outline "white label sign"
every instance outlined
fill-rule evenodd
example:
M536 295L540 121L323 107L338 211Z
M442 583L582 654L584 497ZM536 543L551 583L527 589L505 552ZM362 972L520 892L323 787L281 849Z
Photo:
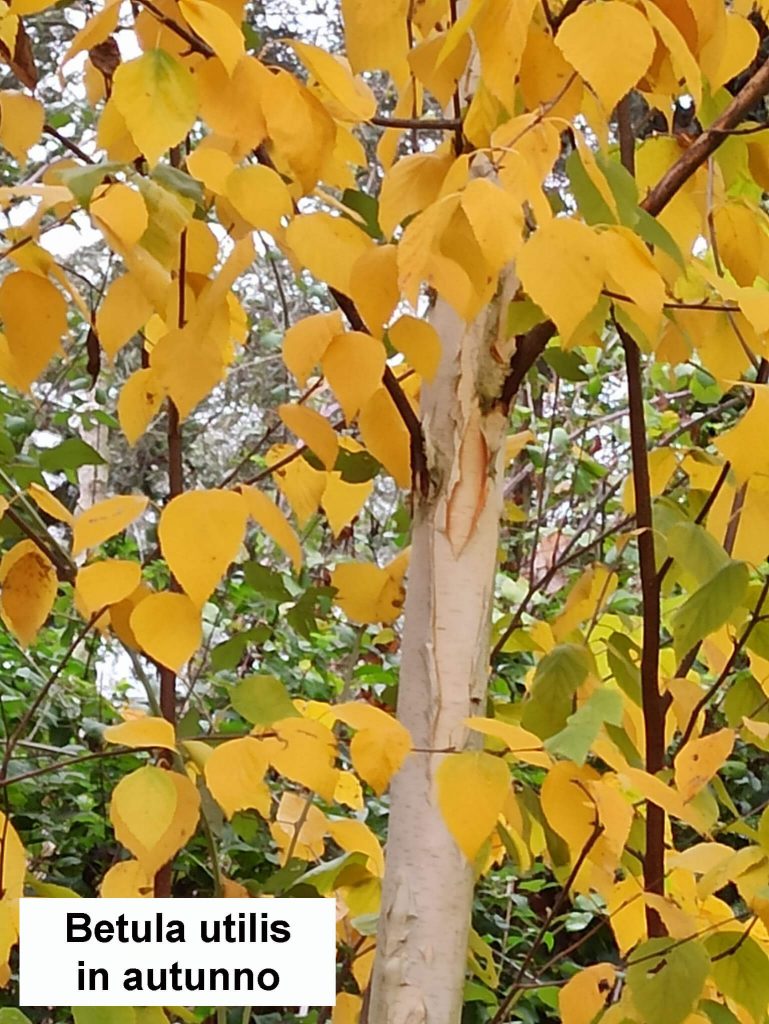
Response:
M20 901L20 1006L132 1006L191 1005L329 1006L335 1003L336 908L334 899L79 899L25 898Z

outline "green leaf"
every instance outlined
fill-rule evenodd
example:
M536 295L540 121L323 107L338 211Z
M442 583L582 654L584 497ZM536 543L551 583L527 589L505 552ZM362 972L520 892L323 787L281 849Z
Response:
M574 351L565 351L559 347L554 347L546 350L543 356L545 362L563 379L574 382L580 382L588 380L589 376L583 368L586 364L580 355Z
M351 452L340 447L334 469L341 473L342 480L349 483L364 483L374 478L380 470L380 463L366 451Z
M631 227L635 227L638 219L638 189L634 178L618 159L608 157L599 149L594 152L596 162L606 178L616 202L621 224Z
M744 562L731 561L710 578L706 583L693 593L675 613L672 623L672 631L676 656L681 658L693 648L695 644L722 626L742 601L747 591L749 582L749 570Z
M738 1018L724 1005L711 1000L705 1000L700 1003L698 1010L702 1013L706 1015L712 1024L739 1024Z
M573 644L560 644L540 660L535 673L530 699L524 704L521 724L544 740L563 729L572 710L572 699L577 689L586 678L590 670L590 657L586 648Z
M344 190L342 197L343 204L360 215L363 219L366 232L373 238L377 240L383 240L384 236L378 221L378 202L376 198L364 192L348 188ZM356 219L355 223L359 223Z
M510 303L508 307L507 322L507 334L508 338L526 333L538 324L548 319L539 306L527 297Z
M291 600L292 596L286 587L283 578L280 573L256 562L248 562L243 566L246 582L266 600L273 601L280 603Z
M255 725L269 725L276 721L289 717L299 717L282 682L274 676L259 675L246 678L231 690L231 702L234 708L248 721Z
M76 1024L136 1024L136 1014L133 1007L73 1007L72 1012Z
M623 691L636 705L641 706L640 656L641 652L640 647L627 636L618 632L613 632L609 638L607 646L607 656L609 667L615 680Z
M270 636L271 630L267 625L260 625L244 632L239 633L214 647L211 653L211 666L216 672L231 670L238 666L249 644L261 644Z
M18 1009L14 1007L4 1007L0 1009L0 1024L31 1024L29 1018Z
M43 470L50 472L56 472L64 470L75 470L84 465L100 465L105 464L105 459L93 448L78 438L70 438L55 447L42 450L40 454L40 465Z
M667 937L653 938L638 946L634 952L627 973L627 981L634 1003L647 1024L680 1024L689 1014L702 993L710 968L710 960L703 946L693 940L677 945Z
M638 235L646 242L660 249L668 255L684 270L685 266L682 254L677 244L664 226L655 218L639 207L638 212L638 217L635 229Z
M580 765L584 763L591 747L603 725L607 723L617 726L622 724L623 710L622 695L616 690L603 688L595 691L586 702L568 717L566 727L558 733L546 740L544 745L550 753L557 754Z
M616 218L598 189L587 172L581 159L579 152L575 148L565 162L565 169L571 184L573 194L580 212L587 223L591 225L609 225L616 224Z
M67 186L80 204L87 208L90 202L93 191L101 184L104 178L124 169L125 165L119 162L109 161L101 163L82 167L81 166L65 169L58 173L63 184Z
M735 932L713 934L705 942L705 947L711 958L710 972L721 993L744 1007L756 1021L764 1019L769 1001L769 959L757 942L750 937L746 938Z
M202 184L188 174L168 164L160 163L155 166L151 176L153 178L166 188L184 197L192 200L199 205L203 205L204 191Z

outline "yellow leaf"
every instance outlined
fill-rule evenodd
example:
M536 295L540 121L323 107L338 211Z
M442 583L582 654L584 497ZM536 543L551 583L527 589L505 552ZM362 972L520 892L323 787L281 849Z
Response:
M71 525L73 521L73 515L55 496L37 483L33 482L28 486L28 492L40 509L53 518L61 522Z
M275 148L279 172L285 170L293 177L304 195L311 192L318 180L324 164L333 151L337 126L320 101L293 75L283 70L272 73L260 66L258 98L266 123L269 136ZM253 102L253 97L246 97L245 102Z
M260 741L250 736L231 740L217 746L206 762L204 771L207 785L213 797L230 819L239 810L254 808L264 817L269 817L270 795L264 779L269 764L267 752Z
M665 284L656 267L648 249L637 235L628 228L612 227L603 233L601 237L605 252L608 282L615 291L628 296L644 313L662 322L662 309L665 296Z
M190 491L173 498L164 508L159 520L158 536L162 553L171 571L182 587L196 605L203 605L239 552L245 532L247 509L242 497L234 492L215 489L204 491Z
M137 860L126 860L113 865L106 873L99 888L99 895L103 898L146 898L154 896L154 878Z
M522 235L524 223L522 207L512 194L487 179L475 178L469 182L462 195L461 204L486 262L494 274L499 273L518 253L523 243Z
M44 109L38 100L20 93L4 91L0 93L0 142L20 164L26 163L28 150L41 139L44 121Z
M79 569L75 582L75 592L77 601L85 616L89 618L98 611L123 600L136 590L141 580L141 568L137 562L122 560L108 560L91 564Z
M381 336L382 330L392 314L400 298L398 283L397 246L391 245L380 245L362 252L352 267L350 278L350 296L371 332L377 336Z
M114 788L110 806L110 818L118 841L130 851L147 873L153 875L174 856L194 833L199 817L199 798L196 788L187 777L148 764L125 777Z
M278 407L278 412L283 423L310 448L328 470L332 469L337 459L339 444L338 436L325 417L319 413L303 405L283 404Z
M77 555L87 548L93 548L123 530L139 516L146 508L149 499L140 495L123 495L113 497L97 503L75 517L73 532L73 555Z
M289 854L293 857L310 861L319 859L324 853L324 837L327 826L327 819L320 809L311 803L311 798L295 793L283 792L274 820L270 826L270 831L281 852L281 865L285 864Z
M193 152L189 154L186 161L188 172L203 183L207 188L218 194L224 195L227 191L227 182L235 167L232 157L222 150L209 146L205 147L201 144Z
M154 166L165 151L182 141L194 122L198 107L197 85L185 65L161 49L152 49L139 57L120 65L114 74L112 98L138 148L148 160L150 166Z
M342 849L348 852L359 852L364 853L368 856L367 867L376 877L382 877L384 873L384 856L379 842L376 836L367 825L361 821L348 819L342 820L330 821L328 829L329 834Z
M362 623L392 623L399 617L403 609L404 591L400 577L394 578L388 570L367 562L349 562L337 566L332 573L331 585L337 590L334 600L351 620Z
M722 766L731 753L736 735L733 730L724 728L714 733L698 738L690 738L675 757L675 783L684 801L689 801L710 781Z
M333 712L338 719L357 731L350 744L350 754L354 769L363 780L380 796L385 791L393 775L397 773L412 748L410 733L398 720L381 709L362 702L349 702L334 707Z
M0 595L0 611L3 621L25 648L31 644L48 617L56 596L58 584L56 570L51 560L30 541L18 544L4 555L0 568L0 580L2 584Z
M344 804L354 810L361 810L364 806L361 786L356 776L351 772L340 771L337 781L334 796L335 802Z
M719 435L715 442L716 449L731 463L732 470L739 483L748 483L752 477L769 475L769 448L764 442L765 429L769 412L769 385L753 385L753 399L749 408L737 425Z
M568 339L598 301L603 285L605 262L601 240L593 230L582 222L565 218L556 218L537 230L523 247L517 262L517 271L528 294L555 322L564 340ZM604 10L603 5L579 10Z
M343 120L356 122L369 120L376 112L376 100L369 87L361 80L353 77L345 60L320 48L291 39L285 41L296 53L311 75L322 88L322 98L333 117Z
M260 95L263 80L266 73L264 67L258 59L250 55L243 56L231 76L218 58L205 59L196 65L194 71L198 84L200 96L200 116L215 134L212 143L218 140L217 148L223 149L237 161L251 153L266 138L267 128Z
M104 729L103 737L108 742L133 747L154 747L174 750L176 743L175 732L172 724L163 718L150 716L141 716Z
M466 751L461 753L447 755L439 763L435 773L438 805L448 829L467 859L472 862L494 829L511 787L510 773L504 761L485 752Z
M552 760L544 749L541 739L534 734L520 726L497 719L478 717L472 717L465 720L469 728L476 732L497 738L502 741L516 758L526 763L546 768L551 766Z
M326 349L321 360L323 372L341 407L347 422L352 422L363 404L371 397L381 384L386 361L386 353L383 343L378 339L358 331L352 331L335 336Z
M282 231L281 218L291 218L293 207L291 197L287 187L277 173L268 167L262 166L251 166L234 169L228 176L225 187L227 197L235 209L253 229L267 231L276 238Z
M123 644L131 650L138 651L140 646L130 626L130 617L137 605L154 592L143 581L136 590L125 599L111 607L109 613L110 625L116 635Z
M288 501L296 517L300 527L305 526L309 520L318 510L327 482L327 472L317 470L299 455L292 457L298 450L293 445L274 445L264 458L268 467L279 466L271 471L276 484Z
M17 900L23 896L27 865L27 860L25 850L17 832L12 823L0 811L0 863L2 867L2 889L4 897L4 903Z
M117 26L120 8L119 0L107 0L103 8L95 14L88 18L85 25L75 35L61 61L62 67L81 52L90 50L106 40L115 30Z
M22 270L9 274L0 285L0 316L3 320L10 362L10 370L15 376L9 383L25 391L45 368L52 357L59 351L60 341L67 327L67 308L64 298L51 282L37 274Z
M150 367L136 370L127 378L122 387L118 398L117 409L120 425L130 445L134 445L143 434L160 408L165 396L164 389L158 384L156 372Z
M301 215L293 219L286 232L286 243L301 265L308 269L313 276L344 293L349 295L352 269L359 256L374 245L373 240L350 220L323 212L316 212Z
M609 963L599 963L579 970L559 991L558 1003L562 1024L590 1024L605 1009L610 995L614 987L616 974L614 966Z
M373 481L369 480L359 483L349 482L343 479L341 472L334 471L327 474L326 484L321 499L321 505L326 514L333 532L336 537L358 514L373 490ZM340 447L351 452L363 451L362 447L350 438L340 438Z
M283 350L283 359L286 366L295 376L300 386L304 387L311 372L320 361L326 349L334 337L343 331L341 314L338 310L327 314L317 314L304 318L289 328L284 337Z
M120 182L98 187L95 191L88 210L97 226L104 230L108 242L113 235L121 245L130 248L139 241L147 228L149 223L148 211L141 193Z
M354 71L359 72L376 69L390 71L398 84L402 83L408 72L406 59L409 48L407 29L407 17L411 15L408 0L387 0L373 5L363 0L342 0L342 16L345 34L346 51Z
M139 602L129 616L129 624L138 644L145 653L174 672L178 672L199 647L202 641L202 631L199 610L187 595L172 593L159 593L149 595Z
M457 47L443 60L439 60L446 38L447 32L439 32L411 49L408 55L409 66L419 80L438 100L441 108L446 108L467 65L471 50L471 43L469 35L464 36ZM511 73L510 80L514 82L515 74Z
M241 491L248 514L290 557L295 571L299 571L302 564L302 553L298 538L295 532L277 504L261 491L254 487L247 487L243 486Z
M96 330L101 346L112 359L122 346L139 331L149 319L153 312L151 303L144 293L137 279L129 273L113 280L107 290L96 314Z
M329 728L319 722L301 718L287 718L274 723L270 728L272 735L261 741L274 769L281 774L315 792L329 802L333 799L339 772L333 765L336 753L336 738Z
M473 23L473 32L480 56L482 77L485 87L510 110L514 108L516 92L515 85L525 47L527 30L532 19L533 10L537 5L536 0L488 0L481 7Z
M702 77L700 68L685 38L677 26L658 5L650 0L643 0L643 5L650 23L670 55L671 64L678 83L685 83L688 91L692 96L696 105L699 106L702 96Z
M634 87L649 67L656 47L655 35L646 18L633 7L618 0L608 0L604 3L582 5L563 22L556 37L556 43L566 58L595 91L605 110L610 112L619 100ZM606 60L606 53L621 55L621 59ZM596 39L601 39L601 48L596 46Z
M179 7L185 19L195 33L207 43L220 59L231 76L245 52L243 35L240 28L225 10L206 0L180 0Z
M454 161L454 157L449 153L439 153L425 154L420 153L401 158L386 174L381 188L378 213L379 223L386 237L391 237L395 229L404 219L426 208L438 199L445 179Z
M428 321L404 314L392 325L388 328L388 337L392 345L405 356L407 361L425 381L432 382L439 365L442 348L440 339L434 327Z
M401 416L385 388L380 387L361 408L359 418L360 433L366 447L394 478L400 488L409 489L411 482L410 436Z
M333 1010L331 1024L358 1024L361 1012L363 1000L361 996L350 993L343 992L336 995L336 1003Z
M755 57L759 42L757 30L748 19L731 11L726 13L723 32L718 33L708 41L702 49L701 56L703 74L709 81L712 95L722 86L749 66Z

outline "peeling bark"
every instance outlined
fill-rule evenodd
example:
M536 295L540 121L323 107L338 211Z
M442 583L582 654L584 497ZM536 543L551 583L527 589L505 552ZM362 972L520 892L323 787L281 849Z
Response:
M499 310L506 307L505 299L517 283L511 273L502 294L469 326L439 300L432 318L443 345L442 361L433 384L423 386L422 417L431 482L430 494L416 509L405 617L397 717L410 730L415 748L393 783L386 869L368 1024L457 1024L461 1017L474 873L445 827L436 799L434 774L447 749L460 750L472 745L464 719L484 712L488 678L490 619L502 500L502 459L507 417L500 399L507 360L502 349Z

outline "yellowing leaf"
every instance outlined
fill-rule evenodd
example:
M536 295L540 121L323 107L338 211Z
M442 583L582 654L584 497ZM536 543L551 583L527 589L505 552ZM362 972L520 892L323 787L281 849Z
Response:
M247 510L242 497L233 491L215 490L189 491L172 499L161 513L158 528L158 536L162 553L175 577L195 604L202 607L238 553L245 533Z
M366 121L376 113L376 100L369 87L361 80L353 77L345 60L320 48L288 38L285 42L292 47L312 76L322 88L322 98L335 118L351 121Z
M24 647L32 643L48 617L55 599L58 585L56 570L49 558L30 541L22 541L4 555L0 568L0 580L2 587L0 594L0 612L3 621Z
M38 100L20 93L4 91L0 93L0 142L20 164L26 163L28 150L41 139L44 121L44 108Z
M304 526L318 509L327 483L327 474L314 468L297 453L298 449L290 445L277 445L272 447L264 459L269 467L275 466L272 472L275 483L288 500L300 526Z
M394 622L401 615L404 599L404 590L400 577L393 579L388 570L367 562L349 562L337 566L332 572L331 583L337 590L335 601L351 620L362 623L372 623L381 622L387 624Z
M300 386L304 387L311 372L320 361L326 349L334 337L343 331L341 314L338 310L327 314L317 314L304 318L295 324L286 332L283 345L283 359L286 366L295 376Z
M511 787L509 770L503 760L484 752L466 751L447 755L440 762L435 773L438 804L447 827L467 859L473 862L481 847L494 829Z
M113 865L106 873L99 888L99 895L103 898L145 898L153 896L154 886L153 876L136 860L126 860Z
M393 775L397 773L412 748L410 733L398 720L381 709L362 702L349 702L333 708L336 718L357 731L350 744L350 754L354 769L363 780L380 796L385 791Z
M181 141L192 126L198 109L198 97L195 82L185 65L161 49L152 49L135 59L120 65L114 74L112 98L136 145L153 167L164 152Z
M108 742L133 747L155 747L173 750L176 744L174 726L164 718L149 716L140 716L106 728L103 733L104 739Z
M497 719L478 717L466 718L466 723L472 730L501 740L515 757L524 762L546 768L550 767L552 763L550 756L544 749L542 741L539 737L520 726Z
M618 0L608 0L604 3L582 5L563 22L556 37L556 43L566 58L595 91L605 110L609 112L624 95L638 83L650 65L656 46L655 36L646 18L633 7ZM606 60L606 54L621 55L621 59ZM601 39L601 47L596 46L597 39Z
M260 741L250 736L231 740L216 746L205 764L205 779L211 794L230 819L239 810L254 808L264 817L269 817L270 793L263 779L269 765L267 752Z
M116 183L100 187L95 192L89 207L89 211L97 226L103 229L109 242L112 236L124 247L130 248L140 240L149 225L149 216L144 200L139 192L122 183Z
M54 495L33 481L28 488L28 492L38 506L42 510L48 515L59 521L71 525L73 521L73 515Z
M517 271L528 294L555 322L564 340L568 339L597 303L603 286L605 260L599 236L587 225L573 219L556 218L538 229L524 246L517 261ZM613 0L610 5L625 6ZM598 10L591 6L579 10Z
M722 766L731 753L736 735L733 730L725 728L703 737L689 739L675 757L675 784L684 800L689 801L709 782Z
M142 650L152 658L177 673L199 647L202 641L202 631L199 610L187 595L172 593L150 594L139 602L130 615L129 622L131 630Z
M139 495L123 495L113 497L97 503L75 517L73 532L73 555L77 555L87 548L95 547L124 529L144 511L148 503L146 497Z
M399 487L405 490L411 486L411 461L410 454L411 438L402 418L387 390L381 386L362 407L359 416L359 427L362 438L368 450L385 468L393 477Z
M186 777L148 764L125 777L114 788L110 808L110 818L118 841L130 851L147 873L153 874L173 857L194 833L199 818L199 796L193 783Z
M386 362L386 353L383 343L378 339L358 331L352 331L335 336L326 348L321 361L323 372L342 408L346 421L352 422L363 404L369 399L380 386Z
M78 603L87 618L98 611L127 598L139 585L141 578L141 568L137 562L122 560L107 560L85 566L78 571L75 583L75 592Z
M428 321L408 315L404 315L388 328L388 336L392 345L405 356L408 363L428 382L432 381L439 366L442 348L440 340L436 330Z
M226 194L235 209L251 227L257 230L264 230L275 236L279 236L282 230L281 218L289 218L292 213L292 200L287 187L276 172L266 166L250 166L233 170L226 179Z
M293 219L286 232L286 243L301 265L308 269L318 280L327 283L345 294L349 294L352 269L358 258L374 244L371 238L350 220L323 212L302 214Z
M179 5L182 14L189 25L215 52L231 76L245 51L243 35L240 28L225 10L206 0L180 0Z
M298 538L279 506L261 491L254 487L242 487L241 492L249 516L289 555L296 571L300 570L302 563L302 553Z
M562 1024L590 1024L604 1009L615 984L615 967L609 963L599 963L579 970L559 991L558 1003Z
M339 444L338 436L325 417L306 406L293 404L283 404L278 407L278 412L283 423L310 448L328 470L332 469L337 459Z
M119 423L130 445L134 445L143 434L160 408L165 396L165 392L158 382L156 372L150 367L137 369L128 377L120 391L117 406Z
M59 349L61 339L67 327L67 308L64 298L51 282L37 274L24 270L10 273L0 285L0 316L3 321L7 346L6 353L0 352L0 374L12 385L24 391L36 379Z

